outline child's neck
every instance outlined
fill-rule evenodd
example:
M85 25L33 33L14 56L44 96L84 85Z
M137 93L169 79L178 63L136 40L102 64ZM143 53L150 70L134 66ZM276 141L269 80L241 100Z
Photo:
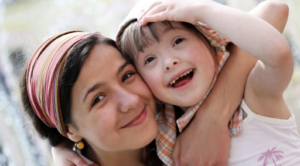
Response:
M183 112L186 112L190 107L191 106L187 107L180 107Z
M87 145L86 150L84 154L87 158L101 166L121 166L119 165L126 166L144 166L141 161L142 161L142 153L144 149L130 150L126 151L110 152L104 151L98 148L92 148L92 146Z

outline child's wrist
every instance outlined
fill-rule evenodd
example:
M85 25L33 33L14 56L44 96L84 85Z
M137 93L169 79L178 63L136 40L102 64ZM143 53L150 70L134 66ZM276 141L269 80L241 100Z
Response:
M200 1L199 2L199 3L195 5L194 10L194 15L196 19L196 23L197 22L207 23L206 22L205 20L210 18L210 17L214 12L218 7L219 9L219 5L222 5L218 3L213 1L205 1L205 3L204 3Z
M231 111L232 113L231 108L229 104L225 105L221 103L217 103L213 104L208 104L208 107L203 106L205 107L200 106L201 110L198 110L197 115L196 113L194 121L198 121L202 120L203 122L204 118L208 123L213 123L227 126L232 116Z

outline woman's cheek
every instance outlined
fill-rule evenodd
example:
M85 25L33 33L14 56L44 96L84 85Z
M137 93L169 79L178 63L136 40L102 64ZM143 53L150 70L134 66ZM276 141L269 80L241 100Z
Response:
M118 126L119 122L118 119L117 110L114 108L106 108L106 111L103 111L99 116L95 116L94 123L95 125L92 127L97 128L95 134L96 132L98 136L98 140L100 140L102 148L109 150L116 148L115 146L119 141L116 133L118 133Z

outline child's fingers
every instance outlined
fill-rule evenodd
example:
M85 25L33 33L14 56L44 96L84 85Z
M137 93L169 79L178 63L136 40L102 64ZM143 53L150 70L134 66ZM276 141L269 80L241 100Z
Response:
M167 12L159 12L161 13L157 13L153 15L148 16L144 16L139 22L140 25L143 26L150 22L156 22L163 21L167 20L166 13Z
M140 20L141 20L145 17L149 16L154 15L161 12L166 10L167 7L165 5L159 4L161 5L157 5L152 8L146 13L141 17L140 16Z
M150 4L152 5L150 5L141 11L141 12L137 18L139 22L141 18L145 16L148 12L149 11L154 7L162 3L160 1L156 1L152 3Z

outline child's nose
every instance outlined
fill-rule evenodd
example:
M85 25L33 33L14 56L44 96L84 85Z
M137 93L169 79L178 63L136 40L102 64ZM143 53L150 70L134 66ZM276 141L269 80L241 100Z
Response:
M172 68L179 63L179 60L177 59L169 59L166 63L165 69L166 71Z

